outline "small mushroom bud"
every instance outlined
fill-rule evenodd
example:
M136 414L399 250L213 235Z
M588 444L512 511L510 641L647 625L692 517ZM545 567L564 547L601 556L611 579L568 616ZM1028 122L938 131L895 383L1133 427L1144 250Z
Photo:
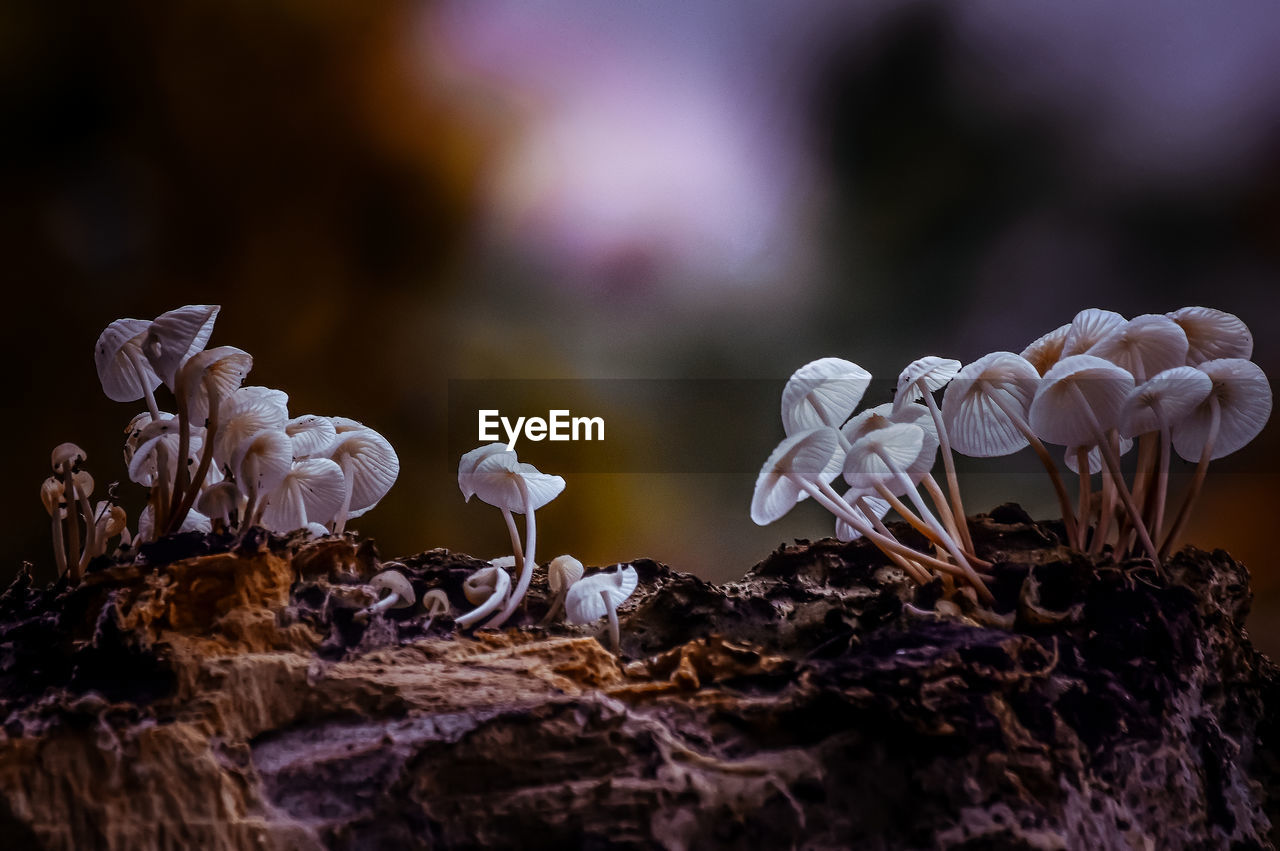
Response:
M510 575L502 568L491 565L474 573L464 581L463 592L469 602L479 607L456 619L455 623L461 628L468 628L498 608L506 599L511 587Z
M423 596L422 603L428 617L424 629L429 627L437 616L450 614L451 608L447 596L443 590L436 588L426 592Z
M232 515L238 515L242 506L241 497L237 484L229 479L207 487L197 499L196 510L210 519L216 532L226 532L232 526Z
M391 608L408 608L416 603L416 595L409 580L399 571L393 569L385 571L372 578L369 585L379 593L384 590L389 592L386 596L364 610L359 619L363 620ZM388 565L402 568L405 566L397 562L389 562Z
M552 605L541 624L544 626L552 622L563 610L565 598L571 585L583 577L584 567L580 561L569 555L561 555L552 560L548 567L548 583L554 596Z

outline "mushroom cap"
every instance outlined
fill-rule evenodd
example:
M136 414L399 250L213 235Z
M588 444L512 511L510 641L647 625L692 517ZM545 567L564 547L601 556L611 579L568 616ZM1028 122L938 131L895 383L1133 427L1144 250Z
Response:
M352 518L358 517L375 507L396 482L400 469L399 457L389 442L379 433L368 427L361 427L339 432L328 450L328 456L341 467L344 476L350 479L351 495L348 516Z
M1121 414L1119 432L1124 437L1131 438L1138 435L1159 430L1163 425L1171 427L1179 422L1207 397L1213 387L1212 379L1203 371L1191 366L1179 366L1160 372L1141 384L1136 385L1126 398Z
M364 424L359 421L350 418L339 416L335 416L329 418L334 427L337 434L341 434L348 431L352 431L367 428Z
M919 384L923 383L929 392L933 392L945 386L961 369L961 361L933 356L926 356L913 362L900 374L892 406L895 414L907 403L924 398Z
M148 413L135 418L125 448L129 479L146 487L154 487L158 476L171 481L175 476L178 451L180 447L179 420L171 415L163 414L161 419L152 421ZM193 428L189 441L188 461L194 461L203 446L204 428ZM162 472L159 467L159 454L156 448L163 443L168 451L166 458L168 465ZM142 429L135 427L143 423Z
M839 427L855 410L871 381L871 374L856 364L839 358L827 357L810 362L794 372L784 388L781 403L781 415L785 433L789 436L822 426Z
M237 447L232 460L232 468L241 491L247 495L252 494L263 496L279 487L291 471L292 465L291 442L283 429L268 428L258 432Z
M75 490L76 499L86 498L93 493L95 486L95 482L91 474L83 469L72 473L72 479Z
M62 517L63 507L64 484L61 479L55 476L51 476L42 483L40 490L41 500L51 518L56 512Z
M995 457L1012 454L1029 444L1026 437L990 394L998 394L1009 407L1025 416L1041 377L1030 362L1021 356L1010 352L992 352L965 366L952 380L945 391L941 414L953 450L972 457Z
M1128 371L1140 382L1160 372L1186 363L1188 344L1186 334L1180 326L1166 315L1146 314L1134 318L1117 328L1093 345L1086 353L1109 361Z
M510 575L504 570L495 566L489 566L478 570L467 577L463 584L463 593L467 600L474 605L481 605L496 594L501 598L505 598L510 590L511 586Z
M396 570L392 569L381 572L370 580L369 585L379 591L386 590L397 595L399 599L390 607L395 609L411 607L416 601L416 594L411 583L403 574ZM403 566L393 562L388 564L395 564L403 568Z
M859 496L865 501L875 514L875 519L881 519L888 513L890 505L887 501L878 496L867 494L866 492L851 488L844 494L843 499L857 515L862 516L870 526L871 520L857 503ZM861 537L863 534L842 518L837 517L835 527L836 536L839 541L851 541Z
M831 426L823 426L785 437L765 462L757 479L751 507L752 520L763 527L788 513L794 505L806 496L804 490L789 477L796 476L813 481L829 482L836 474L831 465L832 456L842 452L839 433Z
M426 614L430 617L435 617L440 615L449 614L451 607L447 595L442 589L435 588L425 592L422 598L422 604Z
M104 393L109 399L119 402L130 402L142 399L148 390L153 391L161 384L161 379L144 356L142 346L151 324L145 320L125 318L114 321L101 333L95 346L95 365ZM126 347L133 349L147 387L140 380Z
M1104 463L1099 446L1089 447L1088 458L1089 474L1092 475L1100 472ZM1077 456L1079 447L1067 447L1064 452L1064 464L1073 473L1079 473ZM1134 444L1134 440L1121 436L1118 441L1118 455L1123 456L1131 450Z
M228 480L217 483L202 490L197 499L195 505L196 510L211 518L228 518L233 511L239 511L241 506L241 497L237 484Z
M77 444L66 442L55 447L51 453L51 463L53 471L60 474L64 472L64 468L68 465L73 468L87 458L86 453Z
M1113 311L1095 308L1089 308L1079 312L1073 319L1063 343L1062 357L1085 353L1094 345L1113 332L1123 326L1126 320L1122 315Z
M548 567L548 580L551 591L556 594L566 587L581 579L585 571L582 562L570 555L562 555L552 559Z
M520 482L527 488L532 508L535 512L557 497L565 488L565 480L561 477L542 473L533 465L519 462L514 452L505 451L491 453L482 458L467 481L479 498L487 504L517 513L525 513L525 501Z
M211 392L218 397L220 403L228 399L242 384L244 379L252 368L252 356L240 349L232 346L221 346L199 352L188 359L181 368L177 381L178 387L176 393L181 400L185 395L189 422L196 424L203 424L209 413L209 396Z
M516 559L514 555L507 555L491 559L488 563L492 566L507 570L513 569L516 565Z
M178 533L192 532L196 531L208 534L212 531L212 524L210 518L195 510L190 510L184 519ZM138 518L138 530L135 540L140 541L148 541L155 540L154 521L152 507L149 503L143 509Z
M1212 417L1212 404L1215 399L1220 411L1220 425L1210 456L1210 461L1233 453L1251 441L1265 426L1272 410L1272 392L1263 370L1251 361L1238 358L1226 358L1202 362L1197 368L1204 371L1212 381L1212 392L1172 429L1172 442L1179 455L1191 462L1200 462Z
M336 438L337 430L331 418L317 415L304 415L286 420L285 430L293 443L293 454L296 459L302 459L315 455L324 455Z
M1135 384L1129 371L1110 362L1091 355L1071 355L1064 358L1046 373L1037 390L1028 414L1028 421L1033 431L1041 440L1065 446L1094 446L1097 441L1093 421L1104 431L1118 426L1125 400ZM1079 388L1088 410L1081 408L1080 399L1073 388Z
M1072 326L1067 323L1047 333L1031 343L1021 352L1021 356L1029 362L1041 376L1062 357L1064 344Z
M127 512L118 504L109 504L104 501L99 501L94 508L95 525L97 533L103 542L122 533L127 526Z
M565 603L566 620L573 624L586 624L605 616L610 609L616 610L635 590L638 584L638 574L633 567L625 566L614 572L599 572L583 578L574 583L567 592Z
M177 372L187 360L204 349L212 332L220 306L216 305L188 305L164 313L150 323L142 347L147 359L156 373L171 391L176 391Z
M940 443L935 422L929 409L922 404L908 403L895 409L896 402L883 404L863 411L853 417L840 429L846 448L873 431L897 423L910 423L919 426L924 432L924 440L919 457L906 471L913 482L918 483L931 471ZM843 471L844 457L837 455L833 460L837 465L837 475Z
M324 458L308 458L293 461L289 471L280 483L267 494L261 521L266 528L279 532L286 532L305 527L311 522L326 525L333 520L340 509L344 494L344 476L337 462Z
M1250 359L1253 349L1253 336L1244 322L1234 315L1220 310L1198 306L1188 306L1172 312L1167 315L1182 328L1188 339L1187 365L1196 365L1205 361L1227 358Z
M244 386L237 389L220 405L219 424L214 443L214 460L220 465L229 464L237 446L264 429L284 430L288 417L287 407L288 395L281 391L259 386Z
M896 493L901 493L903 489L897 479L898 472L905 472L918 460L924 447L924 430L916 425L908 423L895 423L867 434L851 445L847 453L843 471L845 479L852 488L863 490L875 489L878 484L883 484Z
M469 502L470 498L475 495L478 481L477 476L477 469L481 462L491 455L501 452L512 452L505 443L498 442L485 445L469 451L462 456L459 463L458 482L464 498L464 502Z

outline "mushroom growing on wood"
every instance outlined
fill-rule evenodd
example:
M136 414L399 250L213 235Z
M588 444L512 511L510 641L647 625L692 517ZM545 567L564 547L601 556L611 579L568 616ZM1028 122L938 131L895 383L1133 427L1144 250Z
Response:
M579 580L570 587L565 599L566 621L575 624L587 624L607 615L609 623L610 647L615 656L620 654L620 630L616 610L634 591L638 584L638 575L633 567L619 565L619 570L608 573L597 573Z
M1065 446L1098 446L1107 469L1141 542L1156 566L1160 568L1160 558L1121 471L1116 447L1110 436L1118 426L1124 402L1134 385L1132 374L1113 363L1090 355L1075 355L1064 358L1049 371L1035 394L1029 414L1032 427L1043 439Z
M478 607L455 619L455 624L462 629L468 628L496 610L506 599L511 588L510 575L503 569L492 564L475 572L464 581L463 591L467 600Z
M519 462L514 452L500 452L495 451L484 456L469 474L464 493L469 489L483 501L498 508L525 514L526 526L522 567L515 589L504 607L486 626L499 627L512 615L527 591L535 564L536 536L535 511L553 500L563 491L565 483L562 477L542 473L533 465Z
M550 624L560 613L564 606L564 601L570 587L584 575L584 566L579 560L569 555L561 555L552 560L548 566L548 583L553 596L553 602L540 625Z
M1233 453L1253 440L1265 425L1271 413L1273 398L1265 373L1253 362L1239 358L1225 358L1203 362L1197 366L1212 380L1212 390L1172 431L1172 443L1182 457L1197 464L1196 472L1178 513L1161 547L1161 553L1167 553L1184 528L1202 486L1210 461Z
M340 466L344 479L344 493L342 502L333 520L335 534L342 535L348 519L360 516L375 507L395 483L400 469L399 458L387 439L372 429L358 423L348 428L339 428L336 438L327 450L328 457Z
M997 457L1011 454L1030 444L1049 475L1057 496L1068 538L1079 547L1082 543L1072 504L1053 459L1027 420L1027 414L1041 377L1027 360L1010 352L993 352L967 365L953 378L944 395L942 413L954 449L972 457Z
M390 609L409 608L416 602L416 595L412 585L402 573L395 569L387 569L372 578L369 585L378 592L386 591L388 594L356 615L357 619L363 620ZM397 567L403 569L404 565L397 562L389 562L383 567L392 568Z

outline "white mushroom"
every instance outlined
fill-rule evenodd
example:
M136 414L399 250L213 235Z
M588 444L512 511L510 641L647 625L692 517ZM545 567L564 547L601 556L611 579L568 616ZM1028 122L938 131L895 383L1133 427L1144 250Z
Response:
M468 628L496 610L506 599L511 588L510 575L502 568L491 565L475 572L464 581L464 596L477 608L455 619L455 624L461 629Z
M1182 457L1197 464L1195 475L1180 509L1161 547L1161 553L1167 553L1183 530L1202 486L1210 461L1235 452L1254 439L1265 425L1271 413L1273 398L1265 373L1252 361L1236 358L1224 358L1202 362L1197 366L1212 380L1212 391L1187 416L1172 428L1172 444Z
M210 518L215 530L225 532L231 528L233 515L238 517L242 516L244 502L238 486L234 481L226 480L211 486L202 491L196 502L195 510Z
M343 534L348 519L360 516L375 507L395 483L400 469L399 459L392 446L381 434L363 425L340 430L328 450L328 455L341 469L344 479L344 498L334 518L334 534Z
M1121 471L1116 450L1108 433L1117 428L1124 402L1134 385L1132 375L1115 364L1090 355L1066 356L1046 374L1033 400L1029 414L1030 424L1043 439L1065 446L1098 446L1112 482L1125 506L1131 522L1146 550L1156 565L1160 567L1160 558Z
M1021 352L1021 356L1029 362L1037 370L1038 374L1043 375L1062 357L1065 343L1072 326L1069 322L1042 336L1030 344Z
M378 592L387 591L386 595L356 615L358 619L363 620L392 608L399 609L413 606L416 601L416 595L412 585L402 573L394 569L387 569L372 578L368 584ZM398 567L403 569L404 565L397 562L390 562L383 567Z
M153 417L158 417L158 408L153 392L162 382L147 360L142 348L151 324L147 321L127 318L114 321L101 333L95 346L95 364L105 395L116 402L131 402L144 398Z
M1128 371L1137 383L1142 383L1149 377L1168 369L1185 364L1188 352L1188 339L1182 328L1170 318L1164 315L1148 314L1132 319L1116 328L1093 345L1085 353L1107 360Z
M219 465L230 465L237 448L258 432L269 429L284 431L288 417L287 407L288 395L281 391L259 386L244 386L235 390L219 408L219 428L213 448L213 461Z
M1088 308L1077 313L1070 325L1063 342L1061 357L1085 353L1104 338L1123 326L1126 320L1122 315L1113 311L1095 308Z
M575 624L586 624L605 616L609 618L610 648L615 655L620 654L620 632L616 609L634 592L638 584L638 575L633 567L619 565L618 571L607 573L597 573L579 580L570 587L565 599L566 621Z
M1193 366L1211 360L1226 358L1250 359L1253 349L1253 336L1244 322L1234 315L1220 310L1197 306L1182 308L1167 315L1185 331L1189 345L1186 364Z
M476 488L480 483L477 472L478 465L491 455L502 452L511 452L507 445L499 442L485 445L464 454L459 463L458 483L464 497L464 502L468 502L477 492ZM523 549L514 518L512 509L498 505L501 512L511 540L514 555L517 562L523 562Z
M585 571L582 562L570 555L561 555L552 560L548 566L548 583L553 596L553 602L542 622L543 626L553 621L560 613L563 608L565 598L570 587L583 576Z
M325 454L338 434L332 418L315 415L304 415L287 420L285 428L293 443L293 454L296 460Z
M236 480L241 492L247 499L242 531L260 523L266 496L281 486L292 471L292 443L283 429L266 428L260 431L237 447L232 462Z
M871 374L853 362L837 358L829 357L810 362L794 372L784 388L781 404L781 416L785 432L788 436L821 426L839 427L853 413L871 381Z
M1011 454L1030 444L1049 476L1057 497L1069 540L1082 547L1082 534L1077 524L1073 507L1055 463L1027 420L1028 411L1041 377L1027 360L1010 352L993 352L967 365L953 378L944 395L942 413L954 449L972 457L997 457Z
M305 527L312 522L325 526L332 521L340 509L345 492L344 475L337 463L327 458L308 458L293 461L289 471L278 486L267 493L263 501L260 520L265 527L277 532L286 532Z
M536 537L535 512L557 497L564 489L565 483L562 477L542 473L533 465L519 462L514 452L493 452L484 456L476 466L468 482L478 497L488 504L526 515L526 528L522 567L516 587L503 609L486 626L499 627L512 615L527 591L535 565Z
M204 349L211 335L220 307L216 305L189 305L166 312L153 320L147 328L147 335L142 345L143 351L153 369L171 391L176 392L177 374L182 365L190 358Z

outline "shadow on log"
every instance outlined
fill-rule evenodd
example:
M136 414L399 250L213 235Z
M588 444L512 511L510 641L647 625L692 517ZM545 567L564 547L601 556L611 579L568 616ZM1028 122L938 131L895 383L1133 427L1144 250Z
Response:
M0 597L0 834L12 848L767 848L1273 848L1277 805L1277 678L1274 666L1251 647L1243 628L1250 597L1247 570L1224 552L1184 551L1169 561L1164 581L1144 561L1095 563L1059 544L1060 529L1005 506L971 522L978 554L993 563L993 610L935 584L918 587L868 545L827 540L781 547L734 584L715 586L648 560L634 560L641 588L621 609L622 659L615 659L598 639L604 625L536 627L551 603L544 570L536 573L527 606L501 630L458 635L450 618L402 608L364 621L354 615L373 600L364 582L381 564L371 541L253 536L233 549L231 539L177 535L124 564L99 558L79 587L34 588L26 571ZM443 549L402 560L418 595L441 588L457 614L468 609L461 582L484 563Z

